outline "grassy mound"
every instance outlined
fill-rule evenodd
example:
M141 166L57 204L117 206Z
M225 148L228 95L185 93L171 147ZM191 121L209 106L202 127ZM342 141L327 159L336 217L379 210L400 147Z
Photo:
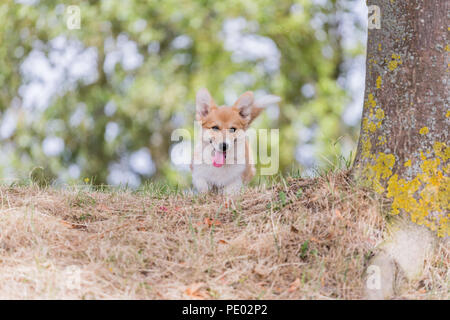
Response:
M144 190L134 191L113 189L94 192L90 186L61 189L20 186L0 187L0 298L147 299L361 299L364 285L362 276L373 249L381 242L386 220L381 215L383 204L369 193L352 185L344 172L313 179L285 178L273 184L248 188L241 196L229 201L218 195L191 195L149 187ZM410 284L410 290L398 298L427 298L448 299L449 249L441 245L421 280Z

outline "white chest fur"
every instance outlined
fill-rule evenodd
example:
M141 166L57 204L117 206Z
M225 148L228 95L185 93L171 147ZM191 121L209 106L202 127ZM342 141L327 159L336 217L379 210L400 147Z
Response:
M198 165L193 165L193 181L197 178L203 179L212 186L223 187L233 182L238 179L242 181L242 175L245 169L245 164L233 164L225 165L219 168L213 166L213 165L202 164Z
M192 169L192 181L196 190L200 192L208 192L211 188L216 187L225 194L235 194L239 192L243 184L243 175L246 169L245 159L243 163L237 161L235 152L233 148L227 151L227 157L223 166L219 167L215 167L213 164L212 154L208 148L208 143L199 142L194 149L194 155Z
M192 176L193 186L200 192L207 192L214 186L222 190L226 194L234 194L239 192L242 186L242 175L245 169L245 164L226 164L219 168L206 164L200 164L198 165L193 165Z

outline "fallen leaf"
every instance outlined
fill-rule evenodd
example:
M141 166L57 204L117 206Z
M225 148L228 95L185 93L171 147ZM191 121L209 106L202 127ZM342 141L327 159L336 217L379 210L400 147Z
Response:
M97 209L101 211L109 211L109 207L104 204L99 204L98 206L97 204Z
M60 223L66 227L72 229L76 228L73 226L75 225L73 225L70 223L63 220L61 220Z
M275 293L279 294L283 292L283 290L279 287L274 287L273 290Z
M297 290L300 286L301 282L299 278L296 278L290 285L290 286L288 290L288 292L293 292Z
M147 228L146 228L144 223L140 221L139 220L139 225L136 227L137 231L147 231Z
M267 284L264 282L258 282L257 284L260 289L264 290Z
M201 288L205 286L205 283L203 282L197 282L192 284L187 288L185 292L189 295L193 295L197 293L197 291L201 289Z
M254 272L259 275L265 277L269 275L270 273L270 269L262 265L258 265L254 267Z
M204 220L204 224L210 227L213 226L211 225L217 226L221 225L221 222L220 221L208 218L205 218Z
M186 289L184 293L188 296L194 299L199 299L203 300L204 299L208 299L209 297L208 292L207 294L206 290L201 290L207 285L203 282L199 282L191 284L187 289Z
M227 244L229 243L225 240L221 240L223 239L219 240L219 243L223 244Z

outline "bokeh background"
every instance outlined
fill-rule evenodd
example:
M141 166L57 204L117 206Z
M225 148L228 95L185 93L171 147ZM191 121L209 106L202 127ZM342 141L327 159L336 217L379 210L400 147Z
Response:
M9 183L37 175L54 184L93 183L135 187L152 180L186 187L190 182L189 167L174 164L174 158L185 155L189 142L171 142L170 135L175 128L193 129L195 92L202 87L207 87L218 104L232 104L243 91L253 90L257 97L271 92L282 97L282 103L270 107L253 125L257 128L280 128L280 168L282 172L298 170L305 175L312 175L320 169L335 165L343 159L351 159L356 149L363 99L367 8L363 0L229 0L225 1L189 0L100 0L85 1L1 0L0 9L0 181ZM71 30L66 26L69 5L78 5L81 11L81 29Z

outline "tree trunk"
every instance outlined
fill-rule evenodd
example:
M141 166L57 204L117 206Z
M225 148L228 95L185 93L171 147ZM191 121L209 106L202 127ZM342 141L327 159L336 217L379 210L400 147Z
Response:
M365 97L358 150L353 169L354 176L390 201L390 214L398 216L390 226L384 242L369 264L366 286L366 297L380 299L393 297L397 290L399 274L410 280L418 278L422 272L425 260L433 250L436 235L449 238L450 229L449 201L450 197L448 125L450 121L448 78L450 68L448 55L449 45L447 41L449 0L368 0L369 14L369 27L367 49ZM377 278L378 287L369 284L375 275ZM371 28L370 22L380 28ZM370 275L369 270L379 271Z
M366 79L365 97L359 145L353 173L377 192L386 196L392 203L390 210L391 214L407 216L416 224L425 226L442 238L450 235L449 201L450 197L449 164L450 149L448 139L448 129L450 118L448 81L450 68L448 55L449 47L447 40L448 27L449 0L410 0L406 1L394 0L368 0L368 6L375 5L379 7L381 29L369 29L367 46Z

